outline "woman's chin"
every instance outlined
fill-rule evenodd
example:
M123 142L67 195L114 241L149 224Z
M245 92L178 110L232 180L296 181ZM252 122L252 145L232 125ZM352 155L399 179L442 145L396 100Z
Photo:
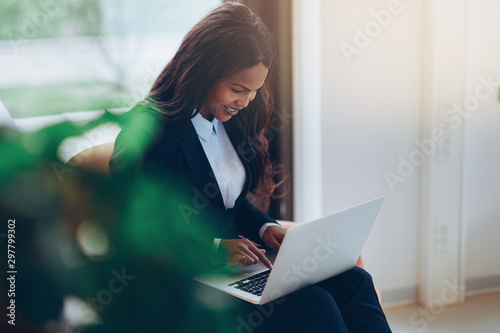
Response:
M232 117L233 116L223 113L225 114L220 114L216 116L216 119L220 122L224 122L229 121Z

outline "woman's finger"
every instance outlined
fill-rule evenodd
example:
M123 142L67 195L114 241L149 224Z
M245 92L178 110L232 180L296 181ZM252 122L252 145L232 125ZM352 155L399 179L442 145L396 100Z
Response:
M259 260L259 258L257 254L249 248L247 248L245 253L243 254L248 257L247 260L247 264L250 265L258 262Z
M268 258L267 258L263 252L251 243L250 244L249 248L258 258L258 260L262 261L263 264L267 267L271 269L272 267L272 265Z
M265 255L265 250L257 248L256 243L247 239L240 235L240 237L241 237L246 240L250 251L251 251L257 256L257 260L254 262L261 261L262 261L264 265L270 269L272 268L272 264L269 260Z
M263 246L259 244L241 235L239 235L240 238L246 240L250 242L255 246L257 247L261 247Z
M240 257L240 261L239 259L238 261L241 267L243 267L247 266L247 262L246 257L245 255L241 255Z

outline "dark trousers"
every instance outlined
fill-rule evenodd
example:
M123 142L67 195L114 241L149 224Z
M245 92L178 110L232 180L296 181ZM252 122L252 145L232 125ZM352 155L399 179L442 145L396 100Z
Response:
M342 333L346 332L353 333L386 333L391 331L380 305L374 287L371 276L361 268L356 267L346 272L317 284L302 289L272 302L259 306L245 304L246 311L238 319L238 324L235 329L237 333L268 332L329 332Z

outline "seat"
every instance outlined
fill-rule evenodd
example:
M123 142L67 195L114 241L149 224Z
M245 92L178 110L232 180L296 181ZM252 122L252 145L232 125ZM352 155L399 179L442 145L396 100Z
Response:
M68 166L73 167L80 167L86 170L97 172L105 175L110 177L109 165L109 161L111 157L114 147L114 141L94 146L82 151L71 158L67 163Z

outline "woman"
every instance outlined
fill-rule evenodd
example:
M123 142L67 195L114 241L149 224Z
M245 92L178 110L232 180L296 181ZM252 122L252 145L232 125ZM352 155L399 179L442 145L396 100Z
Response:
M159 76L146 99L135 108L142 117L140 121L151 135L152 141L137 159L133 152L141 151L128 138L126 127L118 137L110 166L113 175L123 175L132 172L149 172L175 180L194 195L193 200L179 203L180 216L189 224L194 217L203 216L211 219L213 232L205 237L214 249L207 260L247 266L260 261L271 267L259 242L278 251L286 231L272 218L256 209L246 197L249 191L261 196L272 195L277 185L274 181L277 170L267 151L268 143L263 133L267 126L273 105L270 86L273 57L273 39L266 27L257 16L244 6L236 3L226 3L217 8L200 21L185 37L178 51ZM260 331L361 332L391 332L378 302L370 276L358 267L350 271L316 285L305 288L287 296L273 308L272 312L259 326Z

